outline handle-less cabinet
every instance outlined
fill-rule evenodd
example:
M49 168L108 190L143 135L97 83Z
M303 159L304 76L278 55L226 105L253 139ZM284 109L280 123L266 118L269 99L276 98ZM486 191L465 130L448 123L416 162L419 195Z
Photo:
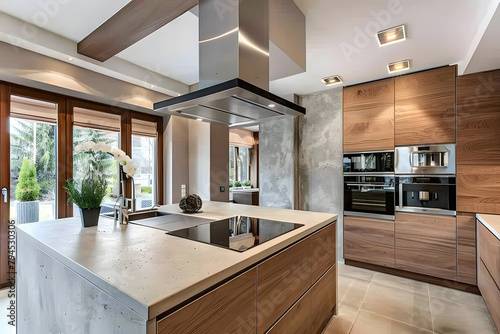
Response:
M352 86L344 88L343 96L344 134L344 152L378 151L381 150L394 150L394 78Z
M395 78L395 145L414 145L448 143L455 143L455 96L456 66L448 66L431 70L406 75Z
M457 240L456 217L452 217L436 215L401 213L396 213L395 232L396 268L426 275L452 280L456 280L457 268Z

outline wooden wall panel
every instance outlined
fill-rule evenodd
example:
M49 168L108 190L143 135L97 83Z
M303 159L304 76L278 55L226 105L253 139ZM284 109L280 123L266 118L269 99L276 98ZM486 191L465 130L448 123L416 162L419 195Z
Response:
M471 74L457 78L457 210L466 212L500 214L500 170L500 70Z
M455 143L455 90L456 66L449 66L403 76L395 78L395 145L429 144L436 143Z
M388 267L395 268L395 246L394 241L395 225L392 221L344 216L344 257L348 259Z
M474 214L465 214L461 213L457 215L457 281L474 285L477 285L476 278L476 220Z
M394 78L383 80L344 88L343 97L344 129L344 152L370 151L377 150L394 150Z
M396 268L431 276L452 280L456 280L457 260L457 253L456 218L454 217L420 214L396 213L395 243L396 255Z

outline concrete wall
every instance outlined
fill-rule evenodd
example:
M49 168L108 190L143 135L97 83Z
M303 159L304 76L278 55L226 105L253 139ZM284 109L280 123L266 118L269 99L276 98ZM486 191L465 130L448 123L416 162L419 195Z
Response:
M342 87L309 95L303 97L301 103L307 110L305 117L300 117L299 128L299 152L298 163L299 185L299 209L310 211L333 213L340 215L337 226L337 255L339 260L343 258L343 225L342 221L343 203L343 173L342 164L343 148L342 144L343 140L342 132L343 128L342 117Z
M296 161L294 149L295 141L295 122L293 117L286 117L265 121L260 124L259 133L259 186L260 192L259 197L260 205L263 206L294 209L295 185L295 165Z

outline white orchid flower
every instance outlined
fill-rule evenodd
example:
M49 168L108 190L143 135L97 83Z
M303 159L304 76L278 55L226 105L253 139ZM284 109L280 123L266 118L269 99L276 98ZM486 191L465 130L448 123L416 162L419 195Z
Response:
M116 147L113 147L103 142L96 143L92 141L88 141L75 147L75 152L79 153L80 152L99 151L113 155L114 159L123 165L123 170L129 178L134 176L136 172L136 168L133 164L132 159L122 150Z

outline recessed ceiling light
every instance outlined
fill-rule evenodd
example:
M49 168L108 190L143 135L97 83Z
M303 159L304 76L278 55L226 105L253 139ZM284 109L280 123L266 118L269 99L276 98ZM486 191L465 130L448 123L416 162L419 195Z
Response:
M379 44L380 47L395 43L405 41L406 39L405 25L401 25L378 32L377 33L377 40Z
M198 121L204 121L202 120L204 119L200 118L195 119Z
M388 69L388 72L391 73L408 70L410 69L410 60L406 59L408 60L404 60L396 62L390 63L387 65Z
M335 84L342 83L342 80L340 76L336 75L327 77L321 79L321 82L327 86L330 86Z
M275 107L275 104L269 104L268 107L273 108Z
M75 59L71 57L66 58L69 60L67 61L72 61Z

